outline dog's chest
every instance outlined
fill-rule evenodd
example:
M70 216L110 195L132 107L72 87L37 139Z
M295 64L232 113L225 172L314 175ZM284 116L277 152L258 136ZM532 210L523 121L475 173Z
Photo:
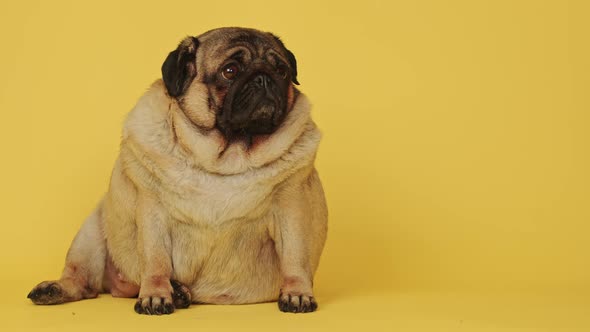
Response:
M179 220L192 223L213 225L223 223L227 221L240 219L244 220L258 217L266 213L270 205L273 190L276 183L270 179L245 175L223 176L212 175L199 170L191 169L184 169L175 171L173 180L163 184L163 190L162 201L173 217Z

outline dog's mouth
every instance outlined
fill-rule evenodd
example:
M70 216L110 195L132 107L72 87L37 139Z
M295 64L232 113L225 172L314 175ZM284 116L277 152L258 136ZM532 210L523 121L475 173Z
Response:
M284 112L280 110L280 106L278 101L263 95L262 97L250 97L254 100L243 102L241 105L236 103L232 108L234 111L225 125L225 133L231 135L240 135L244 134L251 135L263 135L272 134L278 127L282 120L282 116Z
M265 136L273 134L281 124L287 114L287 92L288 86L280 80L267 73L258 72L241 81L235 82L227 93L221 113L217 117L216 124L223 134L231 141L242 140L250 142L258 136Z

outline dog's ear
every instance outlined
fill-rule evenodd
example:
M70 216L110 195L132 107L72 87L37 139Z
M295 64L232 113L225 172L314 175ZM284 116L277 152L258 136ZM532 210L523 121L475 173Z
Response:
M196 65L196 54L199 43L198 39L195 37L186 37L179 45L176 50L170 52L162 66L162 76L169 95L173 97L177 97L183 94L197 74Z
M291 71L291 78L293 83L297 85L301 84L297 81L297 64L296 59L294 55L290 50L286 48L284 44L280 39L280 38L274 35L272 35L276 41L285 51L287 59L288 60Z

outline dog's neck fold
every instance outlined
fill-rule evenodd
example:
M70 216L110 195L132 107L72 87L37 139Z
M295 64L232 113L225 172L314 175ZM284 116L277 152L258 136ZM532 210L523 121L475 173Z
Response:
M170 155L176 154L195 166L213 174L226 175L238 174L261 168L274 167L278 170L289 166L279 167L279 164L290 164L294 162L301 165L312 163L320 140L320 133L310 117L310 104L305 95L301 93L282 124L273 134L260 137L253 137L252 142L240 141L230 143L219 130L200 127L193 122L176 100L168 96L161 81L157 81L140 100L126 121L122 139L132 138L136 144L157 147L157 152L152 148L150 153ZM302 159L311 159L303 164Z

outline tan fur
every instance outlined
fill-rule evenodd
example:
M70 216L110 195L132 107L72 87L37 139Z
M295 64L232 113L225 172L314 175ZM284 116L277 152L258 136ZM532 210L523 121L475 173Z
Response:
M157 80L141 98L128 116L124 126L120 154L114 166L108 193L77 235L68 254L64 276L56 282L68 296L57 303L93 297L99 292L109 291L118 296L133 296L135 291L118 293L114 284L139 285L139 300L171 303L171 278L189 287L193 302L228 304L251 303L277 300L282 289L283 296L301 296L301 302L313 301L312 283L326 237L327 211L321 183L313 164L321 135L310 117L308 100L302 93L294 97L291 110L276 132L250 146L237 142L230 144L214 126L215 114L208 106L209 90L199 75L189 86L185 97L179 102L167 94L162 80ZM202 74L208 58L206 47L199 47L197 66ZM76 272L68 270L71 265L84 270ZM74 286L65 283L73 278L78 278ZM105 274L105 260L110 263Z

